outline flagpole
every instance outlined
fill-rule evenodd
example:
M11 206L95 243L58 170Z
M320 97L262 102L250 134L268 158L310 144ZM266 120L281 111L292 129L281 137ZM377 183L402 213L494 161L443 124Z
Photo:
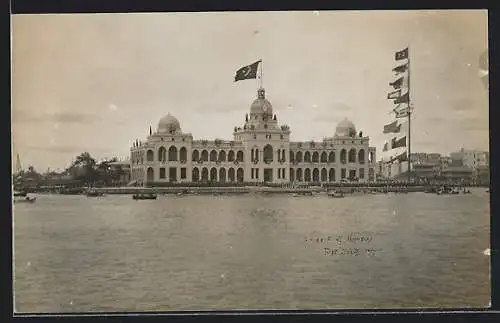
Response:
M408 46L408 97L408 181L410 180L411 166L411 157L410 159L411 153L411 108L410 87L410 55L409 44Z
M263 88L263 61L261 57L261 61L260 66L261 64L260 73L260 88Z

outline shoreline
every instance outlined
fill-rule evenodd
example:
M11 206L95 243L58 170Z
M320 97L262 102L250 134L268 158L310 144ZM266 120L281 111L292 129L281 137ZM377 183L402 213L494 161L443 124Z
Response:
M341 186L332 186L327 189L322 187L295 188L247 186L241 187L192 187L188 186L170 187L108 187L94 188L91 190L108 195L115 195L120 194L125 195L154 193L159 194L252 194L290 194L309 195L323 193L330 191L342 192L346 194L373 194L396 193L403 193L424 192L428 191L429 186L388 186L380 187L366 185L362 186L351 187ZM84 194L76 192L72 194Z

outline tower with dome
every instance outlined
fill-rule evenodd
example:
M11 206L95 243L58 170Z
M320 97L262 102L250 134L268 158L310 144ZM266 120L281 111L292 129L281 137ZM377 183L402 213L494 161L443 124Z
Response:
M246 115L243 125L234 127L232 140L224 140L194 139L191 133L182 132L180 120L169 114L161 118L155 131L150 130L150 134L145 141L135 141L130 149L131 173L131 180L153 186L171 182L175 183L198 182L239 183L279 183L314 184L333 183L349 180L355 180L361 182L375 182L376 154L375 147L369 147L369 137L357 132L355 125L346 118L338 124L332 137L326 137L321 142L310 141L302 142L290 141L291 130L288 125L280 124L277 115L273 113L272 104L266 99L264 88L258 88L257 97L250 106L250 111Z

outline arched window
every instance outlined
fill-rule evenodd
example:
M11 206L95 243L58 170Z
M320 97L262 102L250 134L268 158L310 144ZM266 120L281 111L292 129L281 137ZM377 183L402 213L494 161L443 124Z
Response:
M305 182L311 182L311 170L308 168L306 168L305 171Z
M198 161L200 157L199 155L199 151L197 150L193 150L192 155L192 161L198 162L196 161Z
M148 150L146 156L146 160L149 162L153 162L154 160L154 154L153 150Z
M290 180L291 182L295 181L295 173L293 169L294 168L290 168Z
M204 182L208 181L208 170L205 166L202 170L202 181L206 181Z
M234 182L235 180L235 170L233 168L229 168L228 173L228 178L230 182Z
M219 153L218 161L223 162L227 161L226 160L226 152L223 150L222 149Z
M319 154L316 150L314 153L313 151L312 158L312 162L316 162L315 163L319 162Z
M215 167L211 169L210 172L210 181L217 181L217 170Z
M204 161L208 161L208 152L207 150L203 150L201 154L201 160Z
M239 182L243 182L244 180L244 172L243 168L238 168L237 173L237 181Z
M175 146L171 146L169 149L168 154L168 160L171 161L177 161L177 148Z
M296 154L296 162L300 162L299 163L303 161L303 156L301 151L298 151Z
M319 182L319 170L318 168L314 168L313 171L313 182L317 182L315 183Z
M304 155L304 162L311 162L311 155L309 151L306 151Z
M272 162L273 160L273 147L270 145L268 144L264 147L263 152L263 161L268 164Z
M285 162L286 160L286 150L284 149L282 149L282 161Z
M219 182L224 183L226 182L226 172L225 168L220 168L219 173Z
M347 151L344 149L342 149L340 153L340 161L342 164L346 164L347 160Z
M149 167L147 170L147 181L150 182L154 181L154 171L152 167Z
M335 163L335 152L331 151L328 156L328 162L331 163Z
M358 153L358 161L360 164L364 164L365 162L365 151L364 149L360 149Z
M161 146L158 151L158 161L163 162L165 162L167 160L166 157L166 148L162 146Z
M289 157L291 163L292 161L292 164L295 160L295 154L291 151L289 153Z
M194 182L198 182L200 178L199 169L195 167L194 169L193 167L192 174L192 181Z
M333 168L332 167L329 171L329 182L335 182L336 180L335 169Z
M321 154L321 161L322 163L326 163L328 161L327 154L327 153L323 151Z
M321 173L321 182L327 182L328 180L328 174L326 168L322 168Z
M179 153L180 157L179 155L181 161L187 161L187 149L185 147L181 147L179 151Z
M244 157L243 150L242 152L241 150L237 152L236 158L238 162L242 162L244 161Z
M299 168L296 171L296 177L297 181L303 181L303 177L302 170L303 169Z
M217 161L217 152L214 150L213 149L210 153L210 161L213 162Z
M348 162L351 163L355 163L356 161L356 150L353 148L352 147L349 151Z
M235 159L235 155L234 151L230 150L228 153L228 154L227 158L228 162L233 162Z

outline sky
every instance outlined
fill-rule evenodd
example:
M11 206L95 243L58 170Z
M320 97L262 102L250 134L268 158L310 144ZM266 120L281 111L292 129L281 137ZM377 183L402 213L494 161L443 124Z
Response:
M188 13L122 14L12 15L12 128L13 156L19 153L23 169L32 164L38 171L65 169L80 152L87 151L97 159L116 156L127 157L134 139L145 140L151 126L156 129L159 119L168 113L178 118L184 132L192 133L195 139L232 139L233 126L242 126L256 94L256 80L234 81L235 70L259 59L263 61L263 84L279 123L290 125L292 141L320 140L334 135L337 123L347 116L364 135L370 136L370 144L380 153L387 136L382 134L383 126L393 120L390 114L394 104L386 98L394 79L395 52L409 46L411 97L414 108L411 139L412 152L435 152L448 154L461 148L489 150L488 117L488 92L478 75L479 56L487 49L487 11L337 11Z

